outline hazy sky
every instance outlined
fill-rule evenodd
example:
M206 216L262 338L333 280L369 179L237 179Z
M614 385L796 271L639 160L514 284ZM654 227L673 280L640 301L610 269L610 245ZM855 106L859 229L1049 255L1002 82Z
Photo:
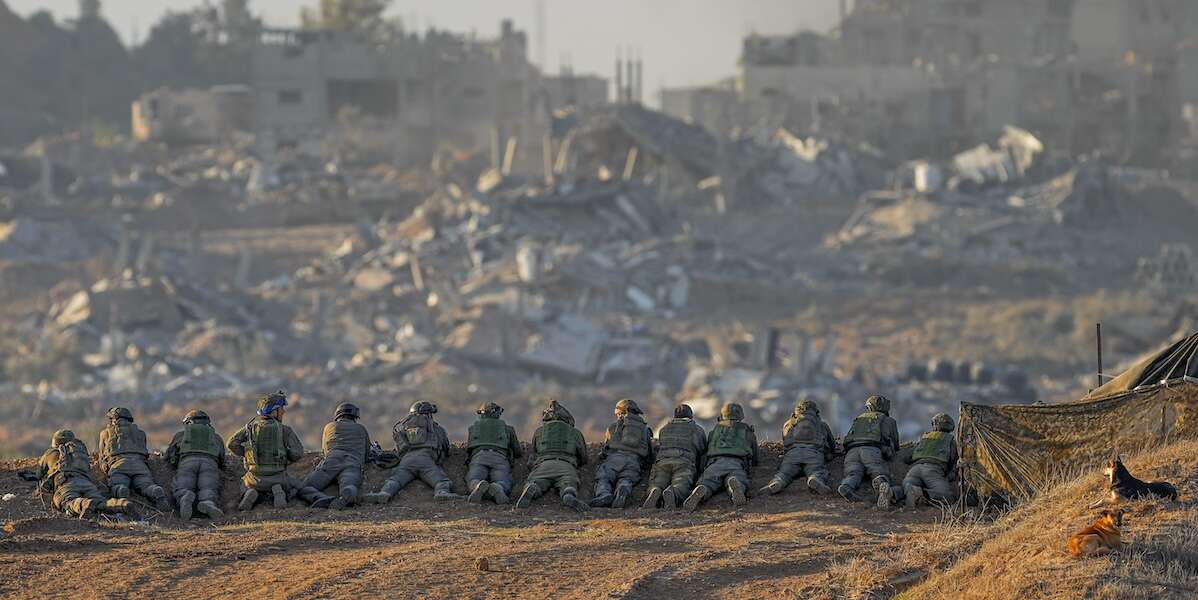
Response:
M638 47L644 58L645 101L657 105L657 91L663 84L673 86L711 83L734 72L742 37L749 32L784 33L806 28L826 31L835 23L838 0L545 0L547 21L547 70L556 73L561 57L570 56L576 72L590 72L613 78L616 46ZM395 0L391 14L425 29L429 24L441 29L478 32L481 37L497 35L500 20L508 16L529 33L531 58L538 59L535 22L536 0ZM167 10L182 10L202 4L202 0L103 0L103 14L128 42L134 35L143 40L154 22ZM285 26L297 23L300 6L317 4L317 0L251 0L252 10L263 15L269 25ZM37 9L48 9L61 19L76 16L78 0L5 0L14 11L26 15Z

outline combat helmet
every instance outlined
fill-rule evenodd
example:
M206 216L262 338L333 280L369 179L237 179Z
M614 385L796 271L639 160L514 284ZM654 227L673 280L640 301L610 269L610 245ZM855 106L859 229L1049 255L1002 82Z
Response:
M877 412L889 415L890 401L885 396L879 395L873 395L866 399L865 405L867 409L873 412Z
M193 410L186 414L183 420L184 424L201 423L210 423L210 417L205 411L196 409L198 410Z
M693 410L688 404L679 404L674 410L674 418L683 419L693 419Z
M571 413L565 407L561 405L555 400L551 400L550 403L543 412L542 416L542 420L546 422L551 421L563 421L574 427L575 421Z
M133 416L131 410L125 407L112 407L106 412L109 419L114 421L119 419L123 419L129 421L133 421Z
M336 406L334 413L334 419L348 418L355 421L360 418L360 409L355 404L347 402L342 402Z
M494 418L498 418L504 411L503 407L493 402L487 402L480 405L476 412L477 414Z
M269 415L278 409L288 405L286 391L281 389L263 396L258 400L257 407L257 411L259 415L265 416Z
M815 416L819 416L820 412L818 405L814 402L804 397L796 402L793 413L796 416L807 414Z
M933 416L931 421L934 429L943 432L951 432L954 430L955 426L954 422L950 415L944 413L940 413Z
M51 446L56 447L66 444L76 439L75 435L72 430L66 429L62 429L57 431L52 435Z
M744 418L744 414L743 407L738 403L726 403L721 409L721 420L730 421L742 421Z
M433 403L425 401L418 401L411 406L410 410L410 414L433 414L438 411L437 406Z
M639 407L632 399L620 399L615 406L615 413L617 416L621 416L629 414L643 414L642 410Z

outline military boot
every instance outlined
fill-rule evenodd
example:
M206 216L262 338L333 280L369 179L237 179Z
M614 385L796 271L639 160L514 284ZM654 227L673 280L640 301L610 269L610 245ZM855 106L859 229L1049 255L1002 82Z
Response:
M437 484L434 491L434 499L440 501L460 499L462 497L452 491L452 485L449 480L445 480Z
M571 508L579 512L585 512L589 510L588 504L578 499L575 490L571 488L562 491L561 498L563 505Z
M774 479L769 482L769 483L758 490L758 494L764 494L773 495L782 491L784 486L781 481Z
M282 485L278 484L274 484L271 489L274 508L279 509L286 508L288 504L288 500L286 492Z
M327 495L322 495L311 502L311 508L329 508L334 501L335 497Z
M658 504L662 499L663 495L661 490L655 487L650 489L641 507L643 509L653 509L657 508Z
M491 483L489 489L491 495L497 505L504 505L509 502L509 498L507 494L499 484Z
M622 509L624 508L631 493L632 488L631 485L623 484L617 488L616 493L611 506L616 509Z
M259 492L255 489L249 488L244 493L238 505L238 510L243 512L251 510L259 498Z
M746 486L739 480L734 478L730 478L727 484L728 489L732 499L733 504L738 507L743 506L747 503L746 490Z
M879 510L888 510L893 499L894 495L889 483L884 477L877 477L873 482L874 486L878 493L876 508Z
M185 521L190 519L192 516L194 502L196 497L193 492L188 491L179 497L178 502L178 510L180 518Z
M392 480L387 480L379 492L366 494L363 498L365 501L376 504L385 504L389 502L399 489L398 483Z
M860 502L863 500L857 493L855 489L847 484L841 484L836 491L845 499L851 502Z
M481 504L484 498L490 490L490 483L486 481L478 481L475 485L467 498L467 502L477 504Z
M614 495L610 493L603 493L592 498L589 503L591 507L606 507L610 506L614 498Z
M540 492L539 489L535 483L527 483L523 489L521 494L517 500L515 508L528 508L533 500L538 496Z
M214 520L219 519L224 517L224 514L216 504L216 503L210 500L198 502L196 510Z
M907 486L905 489L905 506L910 509L913 509L917 507L920 501L925 499L924 490L918 486Z
M100 510L107 513L128 515L132 517L135 513L133 504L127 499L123 498L114 498L106 501L100 506Z
M164 512L169 512L171 509L170 502L164 490L161 486L156 485L147 488L146 493L147 497L154 500L157 510Z
M832 494L832 489L827 484L827 483L815 476L810 476L807 480L807 488L813 493L824 495Z
M112 498L128 498L130 493L129 487L122 485L113 485L110 490Z
M683 509L689 512L693 512L710 494L710 490L705 485L700 485L695 488L687 499L683 502Z
M674 487L671 486L662 492L662 506L664 509L672 511L678 508L677 496Z

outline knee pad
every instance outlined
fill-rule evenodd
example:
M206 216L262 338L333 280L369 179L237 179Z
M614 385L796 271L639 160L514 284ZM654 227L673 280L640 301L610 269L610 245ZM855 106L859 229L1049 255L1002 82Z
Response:
M146 496L150 498L157 498L165 496L165 491L163 487L159 485L153 485L146 488Z
M359 492L357 486L346 486L340 490L340 496L348 500L357 497Z

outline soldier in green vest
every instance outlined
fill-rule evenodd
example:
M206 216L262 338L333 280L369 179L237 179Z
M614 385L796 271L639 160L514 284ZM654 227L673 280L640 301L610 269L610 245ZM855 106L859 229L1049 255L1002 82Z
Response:
M498 504L507 504L514 484L512 472L513 460L523 455L515 429L500 419L504 409L493 401L481 405L477 410L478 418L469 428L467 445L468 457L467 486L470 491L467 502L480 503L489 495Z
M841 496L850 501L860 501L857 490L866 474L871 478L873 487L877 492L877 508L887 509L896 494L890 484L889 460L899 451L899 435L896 421L889 416L890 401L883 396L873 395L866 400L866 411L855 418L843 441L846 452L844 467L844 477L838 489Z
M287 472L287 467L303 457L304 450L300 440L293 430L282 422L288 397L282 389L259 399L256 417L234 435L227 444L228 451L244 459L245 472L243 483L246 488L238 505L238 510L245 511L252 509L261 494L270 491L274 508L285 508L298 486L298 481Z
M92 480L90 458L85 444L76 438L72 431L64 429L53 433L50 447L40 457L37 470L40 492L52 495L52 506L70 516L86 518L102 513L134 515L133 505L126 499L108 499Z
M413 404L408 415L393 427L393 437L400 460L379 492L365 495L368 502L384 504L390 501L396 493L418 478L434 489L434 500L447 500L459 498L452 490L452 482L441 466L451 447L445 430L431 416L437 412L436 404L421 401Z
M954 503L958 497L958 487L953 482L958 455L958 451L953 433L955 425L949 414L939 413L932 418L932 431L925 433L916 446L910 460L913 464L902 482L902 488L907 508L914 508L918 503L925 501L948 505Z
M749 483L749 469L759 462L759 446L753 427L743 422L744 416L743 407L735 402L722 406L720 419L708 436L706 458L707 463L699 482L682 506L688 511L694 511L698 505L718 490L727 489L735 506L743 506L747 501L746 493Z
M803 397L795 404L793 415L783 424L783 438L785 451L778 471L768 484L758 491L767 494L777 494L787 487L796 477L807 475L807 488L815 493L828 494L832 492L827 481L828 476L827 463L832 457L835 447L835 440L828 425L820 417L819 407L813 402Z
M107 475L111 494L117 498L128 498L132 489L156 503L158 509L165 512L170 510L170 505L164 488L156 483L146 461L149 454L145 434L133 421L133 416L129 408L115 407L108 411L109 424L100 432L99 458L101 467Z
M357 502L371 443L367 429L359 423L360 409L352 403L344 402L336 405L332 422L327 423L322 434L322 460L300 485L299 497L316 508L330 507L339 511ZM336 480L338 486L338 496L329 496L322 491Z
M165 460L176 469L172 487L180 517L185 520L190 519L194 509L213 519L223 518L223 513L218 506L221 484L221 471L225 463L225 451L224 442L211 425L209 416L203 410L192 410L183 419L184 429L175 434L165 454Z
M643 413L637 404L631 399L621 399L615 406L616 421L607 428L605 435L605 443L596 473L594 496L590 503L591 507L603 507L624 508L633 488L640 480L643 467L654 463L653 433L644 420Z
M531 453L528 460L531 470L521 494L516 504L516 508L527 508L533 500L554 487L558 488L562 504L580 512L588 510L588 505L577 497L580 479L577 469L586 464L588 459L586 442L581 432L574 427L575 421L570 412L554 400L542 413L543 424L534 434Z
M702 426L694 422L692 408L683 403L674 410L674 418L658 432L659 447L650 476L650 486L642 509L656 508L659 501L665 509L672 510L678 507L678 499L692 491L699 465L702 464L707 447L707 435Z

